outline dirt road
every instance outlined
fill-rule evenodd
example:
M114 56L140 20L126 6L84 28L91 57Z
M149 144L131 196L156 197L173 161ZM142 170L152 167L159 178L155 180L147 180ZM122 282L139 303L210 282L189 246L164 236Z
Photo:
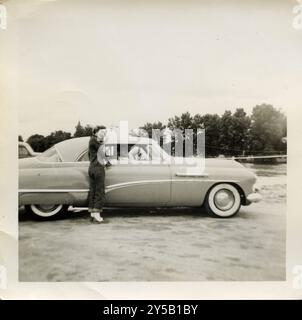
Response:
M210 280L219 281L236 280L240 281L267 280L285 280L286 199L286 166L281 166L253 166L252 169L260 176L259 181L263 185L262 192L264 198L262 202L248 207L243 207L236 217L229 219L216 219L208 217L206 213L198 209L163 209L153 210L145 209L109 210L106 215L106 223L100 225L90 224L88 213L71 213L71 219L47 222L37 222L29 220L21 210L20 214L19 235L19 281L191 281Z

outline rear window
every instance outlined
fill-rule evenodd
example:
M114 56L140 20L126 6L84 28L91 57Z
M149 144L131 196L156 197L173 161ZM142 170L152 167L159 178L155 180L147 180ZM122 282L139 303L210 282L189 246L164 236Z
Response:
M24 147L26 146L19 146L19 158L29 157L30 155L29 151Z
M59 162L61 161L59 156L55 148L56 147L53 147L47 150L37 157L40 161L47 162Z

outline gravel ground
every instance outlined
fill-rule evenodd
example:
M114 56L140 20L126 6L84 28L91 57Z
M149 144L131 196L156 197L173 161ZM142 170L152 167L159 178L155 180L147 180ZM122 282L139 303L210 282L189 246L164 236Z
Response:
M236 217L229 219L216 219L209 217L201 209L116 209L108 210L105 217L106 223L100 225L90 224L87 212L71 213L71 218L48 222L37 222L28 219L24 212L20 210L19 237L19 281L200 281L205 280L212 281L258 281L256 280L277 281L285 280L286 200L286 165L271 166L247 165L259 175L259 182L262 186L263 201L241 209Z

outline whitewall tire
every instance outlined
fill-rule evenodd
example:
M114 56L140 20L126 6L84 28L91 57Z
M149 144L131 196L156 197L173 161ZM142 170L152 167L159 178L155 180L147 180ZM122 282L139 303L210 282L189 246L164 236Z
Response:
M47 220L56 219L63 216L66 212L68 206L60 205L62 204L58 204L56 205L30 205L26 206L27 211L35 218L39 220Z
M241 205L241 197L239 192L237 188L230 184L226 183L222 183L212 187L208 193L205 203L205 207L208 213L213 216L223 218L228 218L233 216L237 214L240 209Z

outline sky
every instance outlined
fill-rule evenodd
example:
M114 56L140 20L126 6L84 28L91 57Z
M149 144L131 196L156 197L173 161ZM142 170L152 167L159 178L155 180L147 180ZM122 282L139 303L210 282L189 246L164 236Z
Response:
M120 120L129 120L129 126L135 128L147 122L165 121L169 118L187 111L193 114L218 113L242 107L249 113L255 105L263 103L272 104L286 113L301 106L302 60L302 30L293 29L293 7L299 3L295 1L167 1L139 1L131 0L91 1L66 0L56 1L18 1L10 0L8 4L8 16L17 26L17 43L19 132L25 139L36 133L46 135L55 130L63 130L73 132L78 120L84 125L118 125Z

